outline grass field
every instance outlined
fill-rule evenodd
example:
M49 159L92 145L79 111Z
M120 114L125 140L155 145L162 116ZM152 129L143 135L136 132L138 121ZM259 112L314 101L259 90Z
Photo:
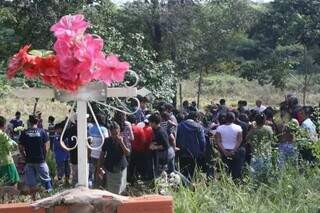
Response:
M302 101L301 85L294 80L295 79L290 79L287 84L287 88L282 91L270 85L266 85L262 86L255 81L250 81L234 76L222 74L215 74L213 75L209 75L204 77L203 84L203 88L201 94L200 102L202 107L213 102L217 103L221 98L225 98L230 106L236 106L238 100L247 100L250 105L254 105L256 99L261 99L264 103L269 105L276 106L283 100L285 95L289 92L295 93ZM183 100L197 100L197 87L198 77L191 77L195 80L186 80L182 82L182 94ZM307 97L307 104L318 105L320 101L320 89L319 84L314 84L310 90Z

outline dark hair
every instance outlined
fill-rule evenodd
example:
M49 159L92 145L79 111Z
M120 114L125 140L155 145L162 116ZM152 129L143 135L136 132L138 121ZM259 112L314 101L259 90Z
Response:
M121 132L123 132L125 127L126 115L122 112L116 111L114 115L113 121L117 122L117 123L120 127Z
M95 115L97 116L96 117L98 124L103 125L105 124L106 120L105 116L103 114L99 113Z
M239 120L243 122L248 123L249 122L249 118L247 114L243 113L242 112L239 116Z
M226 121L227 119L227 123L233 123L235 120L235 114L232 112L228 112L227 114Z
M186 100L184 101L183 102L183 106L186 106L184 107L189 106L189 102Z
M167 112L162 112L161 114L161 118L163 121L167 121L170 120L170 114Z
M133 115L129 115L128 114L127 119L131 124L136 124L137 122L137 120L135 116Z
M219 115L218 120L221 126L222 125L227 123L227 114L226 113L222 113L220 114Z
M15 114L15 116L21 116L21 112L19 111L18 110Z
M172 112L174 108L172 104L166 103L164 106L166 111Z
M185 115L182 113L178 113L176 117L178 123L180 123L185 120Z
M150 123L160 124L161 120L161 118L159 113L154 113L148 118L150 119L148 119Z
M65 122L62 122L55 124L54 129L63 129L65 124Z
M190 119L195 121L199 119L199 113L195 111L191 111L187 117L187 119Z
M54 122L55 120L56 119L52 116L49 116L48 119L50 122Z
M265 115L262 113L258 113L257 115L256 113L255 120L256 124L259 126L261 126L265 124Z
M118 123L114 121L112 121L109 125L109 129L112 130L116 129L120 129L120 127Z
M263 112L265 115L266 119L272 119L273 117L273 109L270 107L266 108Z
M225 99L220 99L219 103L221 104L219 105L225 105L226 101Z
M3 128L4 127L6 123L6 119L2 116L0 116L0 128Z
M32 126L37 124L38 122L38 120L36 116L34 115L29 115L29 121Z

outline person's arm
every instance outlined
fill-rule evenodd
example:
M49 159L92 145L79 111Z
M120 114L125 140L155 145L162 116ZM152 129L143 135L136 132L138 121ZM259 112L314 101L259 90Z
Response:
M202 152L205 152L206 145L206 141L204 131L203 127L202 129L201 127L199 133L198 131L199 137L198 135L200 148Z
M231 154L226 150L225 150L222 144L221 134L218 132L216 132L215 136L215 140L221 152L224 156L228 156Z
M117 141L119 144L125 156L128 156L130 154L130 150L125 144L122 137L119 136L117 139Z
M97 166L98 169L102 168L103 166L104 159L106 152L102 150L100 154L100 155Z
M174 135L171 133L169 136L169 143L175 150L176 146L176 141Z
M236 145L233 151L237 151L241 144L243 139L243 135L241 134L243 134L241 130L240 132L238 132L237 136L237 140Z

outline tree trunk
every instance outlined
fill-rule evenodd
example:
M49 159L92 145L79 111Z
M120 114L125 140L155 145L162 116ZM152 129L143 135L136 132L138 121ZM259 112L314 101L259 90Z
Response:
M202 67L200 70L199 80L198 83L198 87L197 102L197 106L199 110L200 107L200 99L202 87L203 69Z
M179 83L179 101L181 112L182 110L182 106L183 108L182 104L183 100L182 93L182 85L183 84Z

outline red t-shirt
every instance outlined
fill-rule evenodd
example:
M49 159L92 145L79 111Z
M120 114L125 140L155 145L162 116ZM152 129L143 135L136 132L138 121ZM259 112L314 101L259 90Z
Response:
M150 144L152 143L153 135L153 131L151 127L149 126L144 126L143 128L145 139L145 151L148 151L149 149Z
M134 135L134 139L132 143L132 150L135 151L140 152L144 152L145 150L146 143L145 136L143 128L140 127L136 125L132 125L133 135Z

